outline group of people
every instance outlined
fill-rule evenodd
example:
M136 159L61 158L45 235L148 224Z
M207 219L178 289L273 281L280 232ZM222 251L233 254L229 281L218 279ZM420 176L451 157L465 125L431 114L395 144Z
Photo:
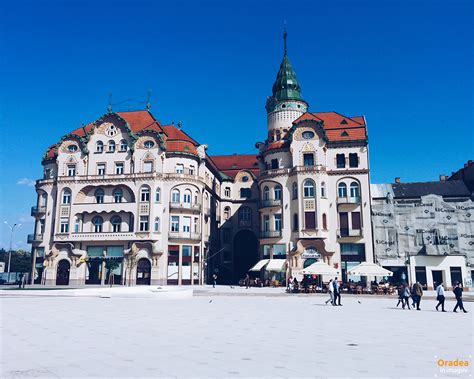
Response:
M341 301L341 293L342 287L339 283L337 277L335 278L330 280L328 284L328 292L330 296L328 300L324 303L327 305L330 301L333 306L342 306Z
M302 290L306 293L310 293L310 288L316 289L321 289L318 285L317 287L317 282L314 276L308 275L303 275L302 281L298 281L296 277L294 277L290 276L287 282L287 292L293 293L297 293L301 290Z
M405 284L398 287L398 300L397 307L401 304L403 309L410 309L410 296L412 300L412 307L421 310L420 307L421 299L423 295L423 287L418 281L412 286ZM469 312L463 307L462 295L463 289L461 283L456 282L453 290L457 302L453 312L457 313L458 308L465 313ZM445 305L445 294L444 283L440 283L436 288L437 299L438 303L435 308L438 312L441 305L441 312L446 312L444 305Z

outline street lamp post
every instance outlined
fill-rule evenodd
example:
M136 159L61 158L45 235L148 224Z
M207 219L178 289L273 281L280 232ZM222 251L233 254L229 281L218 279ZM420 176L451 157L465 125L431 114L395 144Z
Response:
M16 224L16 223L11 226L9 225L7 221L5 221L5 224L10 228L11 232L10 237L9 256L7 270L8 276L7 280L10 281L10 268L11 262L12 244L13 234L15 227L19 227L22 225L20 224Z

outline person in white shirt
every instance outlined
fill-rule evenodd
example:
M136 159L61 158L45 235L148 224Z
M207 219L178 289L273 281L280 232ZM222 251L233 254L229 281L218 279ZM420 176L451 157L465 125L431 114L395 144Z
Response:
M436 308L437 312L440 305L441 305L442 311L442 312L446 312L444 308L445 298L445 293L443 285L443 283L441 283L437 286L436 290L437 296L438 305L437 303Z
M331 279L328 284L328 290L330 297L325 303L327 306L328 302L331 302L332 305L334 305L334 292L333 279Z

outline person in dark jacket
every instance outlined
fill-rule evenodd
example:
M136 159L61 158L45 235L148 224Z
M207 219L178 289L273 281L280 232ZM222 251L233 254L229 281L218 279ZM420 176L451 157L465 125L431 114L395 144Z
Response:
M396 307L398 308L399 305L404 303L403 297L404 291L404 287L401 285L399 285L397 291L398 297L398 301Z
M456 281L455 286L455 287L453 291L455 295L457 302L455 307L453 311L457 313L457 308L459 307L464 313L468 313L469 312L465 310L463 305L462 296L463 289L460 283Z
M420 307L421 299L423 295L423 290L421 285L418 281L414 284L413 289L413 290L415 298L416 309L420 311Z

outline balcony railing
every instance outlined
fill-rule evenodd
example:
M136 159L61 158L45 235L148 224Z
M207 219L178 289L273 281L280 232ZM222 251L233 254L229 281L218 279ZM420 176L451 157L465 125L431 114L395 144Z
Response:
M195 240L200 240L201 238L201 233L181 232L169 231L169 239L176 239Z
M169 207L170 205L170 209L189 210L193 211L200 212L201 208L201 204L197 203L174 202L173 202L170 202Z
M280 230L278 231L271 230L267 231L260 231L260 238L277 238L282 236L282 231Z
M276 207L280 207L282 204L282 200L280 199L268 199L270 200L265 200L261 201L260 206L260 208Z
M31 216L35 217L36 216L44 214L46 211L46 206L35 206L31 207Z
M260 177L260 178L267 177L271 177L280 175L284 175L290 173L291 168L280 168L276 169L272 169L266 170L261 172Z
M292 168L290 172L292 173L297 172L325 172L326 170L326 166L319 164L315 164L317 165L307 166L297 166Z
M30 244L39 242L43 241L43 234L28 234L27 239L27 243Z
M339 238L344 237L362 237L363 235L363 230L362 228L360 229L338 229L337 231L337 235Z
M74 232L70 234L70 240L81 241L94 241L125 240L129 240L135 238L134 232L78 232Z
M360 204L361 200L362 199L358 196L356 197L337 197L337 203L340 204Z

